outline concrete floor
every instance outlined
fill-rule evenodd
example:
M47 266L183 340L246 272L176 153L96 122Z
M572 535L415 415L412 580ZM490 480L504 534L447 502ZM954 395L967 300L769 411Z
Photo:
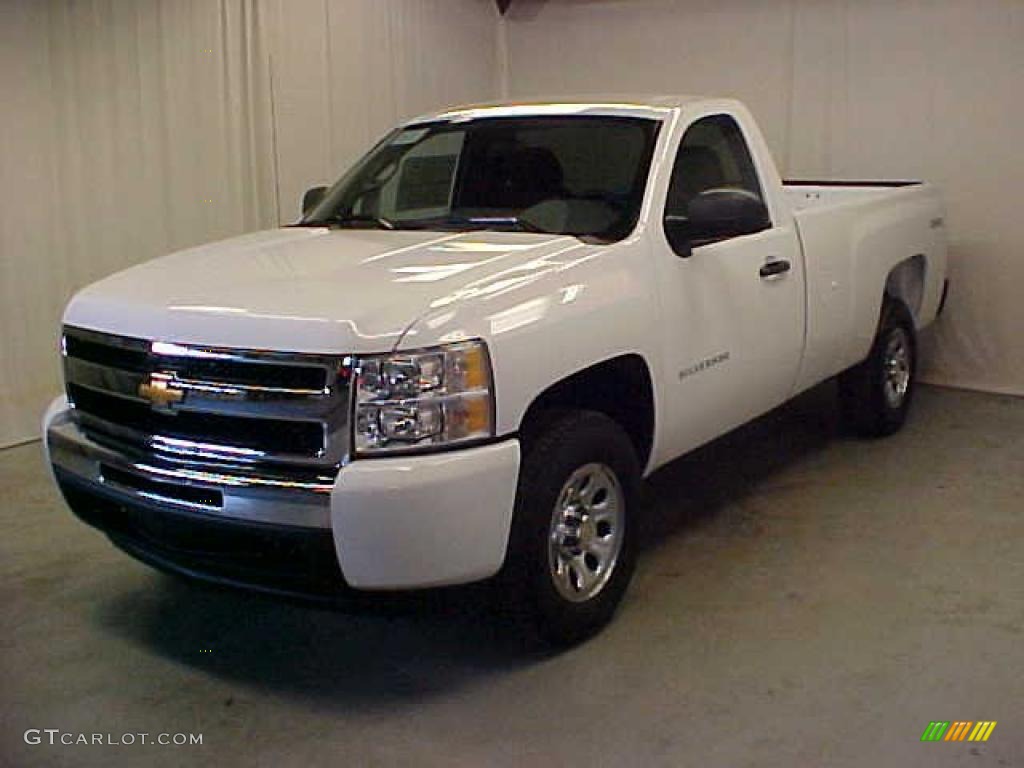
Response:
M887 441L863 442L839 436L827 386L657 474L646 489L645 550L634 584L615 623L595 641L556 657L526 658L500 642L500 629L485 619L478 589L425 596L393 611L353 615L180 582L135 563L71 517L46 479L38 444L0 452L3 652L0 686L0 763L16 765L538 765L861 766L1022 765L1024 758L1024 400L923 387L907 430ZM27 728L58 728L66 732L202 732L202 747L25 745ZM988 744L918 742L929 720L998 720Z

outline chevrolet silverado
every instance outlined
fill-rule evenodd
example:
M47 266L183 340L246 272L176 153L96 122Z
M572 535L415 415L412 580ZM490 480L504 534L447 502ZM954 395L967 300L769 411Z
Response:
M48 460L70 508L126 552L154 566L208 580L288 594L335 596L351 590L399 590L490 580L508 614L546 642L568 645L592 635L610 619L630 580L636 553L636 491L644 475L836 375L842 413L857 433L880 436L899 430L911 404L917 367L917 333L937 316L945 293L946 247L942 204L936 188L920 182L783 182L749 111L733 99L658 98L475 105L417 118L393 130L332 187L310 189L296 224L184 250L119 272L78 292L66 307L60 341L66 388L43 417Z

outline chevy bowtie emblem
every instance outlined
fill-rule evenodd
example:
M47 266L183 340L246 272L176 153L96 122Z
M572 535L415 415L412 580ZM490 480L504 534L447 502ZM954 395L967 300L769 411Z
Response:
M149 401L154 409L169 410L171 405L179 403L185 398L185 390L173 387L173 378L167 374L153 373L148 379L141 382L137 389L139 397Z

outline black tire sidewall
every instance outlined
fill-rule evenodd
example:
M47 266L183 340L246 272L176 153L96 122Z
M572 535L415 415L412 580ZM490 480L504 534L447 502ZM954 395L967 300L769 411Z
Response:
M877 330L869 353L863 362L842 373L839 378L839 392L843 422L857 434L864 437L884 437L899 431L905 422L912 402L916 385L917 361L917 343L914 320L909 308L900 300L886 296L883 301ZM898 327L906 333L910 350L910 378L905 396L897 407L891 406L885 396L885 353L891 335Z
M886 303L871 361L871 385L876 408L884 433L890 433L899 429L905 421L915 392L917 365L917 345L913 318L909 310L903 302L890 298ZM897 330L901 330L905 333L909 349L910 376L906 393L897 407L891 406L885 395L886 372L885 367L886 350L890 339Z
M569 645L587 638L611 618L631 578L636 556L637 525L633 516L639 478L638 462L629 438L614 421L600 413L581 411L565 414L551 423L527 448L521 468L506 571L517 594L513 597L521 602L541 635L552 645ZM555 586L549 569L548 540L553 510L565 482L576 469L590 463L604 464L613 471L621 487L625 504L623 542L612 576L598 594L588 601L576 603L562 597Z

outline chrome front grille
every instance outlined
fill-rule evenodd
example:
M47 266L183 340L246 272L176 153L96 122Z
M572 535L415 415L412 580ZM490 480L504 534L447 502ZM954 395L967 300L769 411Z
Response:
M189 463L266 464L295 465L317 470L340 466L348 454L351 362L347 356L314 355L219 348L135 339L65 326L63 340L63 360L67 393L80 428L96 441L128 444L164 460Z

